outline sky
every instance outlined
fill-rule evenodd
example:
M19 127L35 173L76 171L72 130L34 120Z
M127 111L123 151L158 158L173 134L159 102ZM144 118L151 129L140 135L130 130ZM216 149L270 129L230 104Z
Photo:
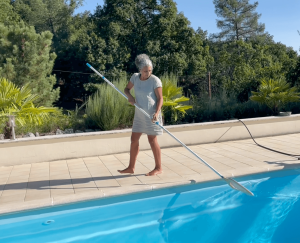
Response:
M258 0L259 5L256 10L261 16L258 22L264 23L266 28L265 31L272 35L276 42L280 42L288 46L290 46L300 54L300 36L296 30L300 30L300 0ZM216 20L218 17L216 16L214 7L213 0L176 0L178 12L183 12L190 22L192 27L196 30L199 26L204 30L208 30L208 34L216 33L220 32L216 25ZM76 10L76 13L87 11L94 12L97 5L103 5L104 0L85 0L84 5ZM255 1L250 0L250 4Z

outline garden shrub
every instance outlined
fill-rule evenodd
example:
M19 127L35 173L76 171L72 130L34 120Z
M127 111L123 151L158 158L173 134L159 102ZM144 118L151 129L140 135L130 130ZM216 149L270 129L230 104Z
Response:
M98 126L102 130L111 130L120 127L124 127L132 123L133 118L134 114L134 107L127 102L119 93L110 86L105 83L97 86L99 90L91 96L89 98L86 105L86 109L87 123L89 127ZM127 77L125 76L114 83L122 92L126 86L128 82Z

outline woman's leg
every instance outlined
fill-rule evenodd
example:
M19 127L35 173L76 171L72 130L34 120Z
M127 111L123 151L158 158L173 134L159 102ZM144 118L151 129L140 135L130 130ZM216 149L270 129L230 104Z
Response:
M150 145L153 152L154 157L155 161L155 169L145 175L149 176L152 176L163 173L162 172L161 159L161 150L157 140L157 136L155 135L148 135L148 140Z
M123 173L134 173L137 156L139 152L139 140L142 134L143 133L140 133L132 132L131 139L130 156L129 166L126 169L122 170L118 170L118 172Z

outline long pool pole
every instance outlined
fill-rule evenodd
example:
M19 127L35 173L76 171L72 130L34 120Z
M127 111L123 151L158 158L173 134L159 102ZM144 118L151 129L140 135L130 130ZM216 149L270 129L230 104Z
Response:
M249 195L252 195L253 197L253 193L231 178L226 178L222 175L215 169L199 156L182 142L171 133L165 128L157 121L156 120L155 124L160 127L173 138L202 162L212 170L220 177L226 181L233 189L242 191L243 192ZM98 75L106 82L116 90L125 98L128 100L128 97L122 92L114 85L107 79L94 68L88 63L86 65ZM135 103L134 106L145 115L150 119L152 119L148 113L146 112ZM242 188L243 189L247 190L247 192L244 191L237 188L233 185L229 182L231 182L234 184L238 184L237 186Z

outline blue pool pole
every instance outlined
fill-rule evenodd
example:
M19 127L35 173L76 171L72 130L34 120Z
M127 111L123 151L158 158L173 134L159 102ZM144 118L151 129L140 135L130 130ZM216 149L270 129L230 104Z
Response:
M173 138L179 143L196 157L207 166L212 170L220 177L228 183L230 187L231 187L236 190L238 190L248 195L253 196L254 196L254 194L235 180L231 178L226 178L223 176L215 169L205 161L188 147L171 133L165 128L157 121L156 120L155 124L160 127ZM128 97L107 79L102 75L88 63L86 65L91 69L98 75L106 82L116 90L125 98L128 100ZM134 106L141 112L150 119L152 120L151 116L141 108L135 103Z

